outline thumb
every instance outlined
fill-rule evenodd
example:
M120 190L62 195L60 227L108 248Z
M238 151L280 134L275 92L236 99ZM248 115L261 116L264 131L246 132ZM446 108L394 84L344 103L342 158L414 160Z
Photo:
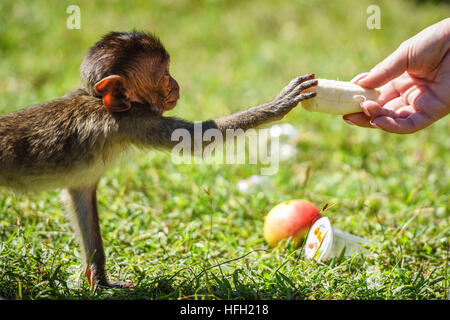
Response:
M408 42L404 42L395 51L381 62L374 67L366 76L356 81L357 84L363 87L370 88L377 88L383 85L393 79L399 76L406 71L408 64L408 56L409 46Z

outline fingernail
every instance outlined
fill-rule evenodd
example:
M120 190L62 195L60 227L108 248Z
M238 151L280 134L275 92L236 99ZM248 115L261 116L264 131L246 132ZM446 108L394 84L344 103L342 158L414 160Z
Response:
M356 83L367 76L369 73L370 72L366 72L362 73L354 77L350 82Z
M345 119L343 120L350 125L355 125L352 121Z
M369 122L372 126L377 128L380 129L382 129L373 121L369 121Z
M371 117L370 113L368 112L367 108L362 106L362 103L360 104L363 111L366 116Z

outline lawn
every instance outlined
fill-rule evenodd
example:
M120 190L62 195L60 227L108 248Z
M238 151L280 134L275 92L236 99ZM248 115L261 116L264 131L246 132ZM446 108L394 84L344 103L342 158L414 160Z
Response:
M397 135L350 126L336 116L306 112L299 105L281 121L295 126L300 134L294 145L298 153L280 163L279 170L261 190L245 194L237 188L238 181L260 173L259 165L178 165L173 163L169 152L137 151L127 157L124 164L113 169L101 180L98 193L101 224L110 279L133 281L138 287L132 291L112 289L90 290L79 263L79 247L60 203L57 190L38 194L15 194L4 188L0 189L0 296L12 299L390 299L447 299L449 294L449 274L450 116L413 135ZM196 121L222 116L272 99L293 77L312 72L322 78L349 80L358 73L367 71L405 40L429 25L450 16L450 6L442 1L376 1L381 10L381 30L368 30L366 8L374 1L269 1L76 1L27 1L1 0L0 5L0 113L6 113L61 96L80 85L79 66L88 48L108 31L146 30L157 34L171 54L171 71L181 88L181 98L176 108L167 114ZM301 247L297 249L290 244L272 249L265 242L262 231L265 214L277 203L294 198L308 199L321 208L328 202L330 208L323 213L337 228L379 243L367 256L344 257L318 263L303 259ZM75 3L81 8L81 30L71 30L66 27L66 7Z

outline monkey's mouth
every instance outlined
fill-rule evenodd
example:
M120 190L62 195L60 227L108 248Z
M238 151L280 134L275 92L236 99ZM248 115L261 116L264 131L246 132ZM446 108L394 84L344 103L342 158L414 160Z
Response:
M163 111L170 110L174 108L176 106L178 99L174 99L176 100L167 101L165 104Z
M167 101L162 105L155 105L149 104L150 110L159 115L162 115L165 111L173 109L176 106L178 98L174 100Z
M179 96L178 92L174 93L171 93L167 98L164 103L163 110L164 111L170 110L174 108L176 106L178 99L179 101Z

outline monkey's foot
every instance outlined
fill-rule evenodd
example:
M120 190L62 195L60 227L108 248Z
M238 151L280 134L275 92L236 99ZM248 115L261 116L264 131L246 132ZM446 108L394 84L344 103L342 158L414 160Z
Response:
M101 287L114 288L131 289L136 288L136 285L132 283L121 281L109 281L105 284L99 285Z
M92 266L86 270L86 276L90 285L94 287L95 286L105 288L116 288L131 289L137 287L132 283L120 281L108 281L105 276L104 272L97 272L95 271L95 267Z

